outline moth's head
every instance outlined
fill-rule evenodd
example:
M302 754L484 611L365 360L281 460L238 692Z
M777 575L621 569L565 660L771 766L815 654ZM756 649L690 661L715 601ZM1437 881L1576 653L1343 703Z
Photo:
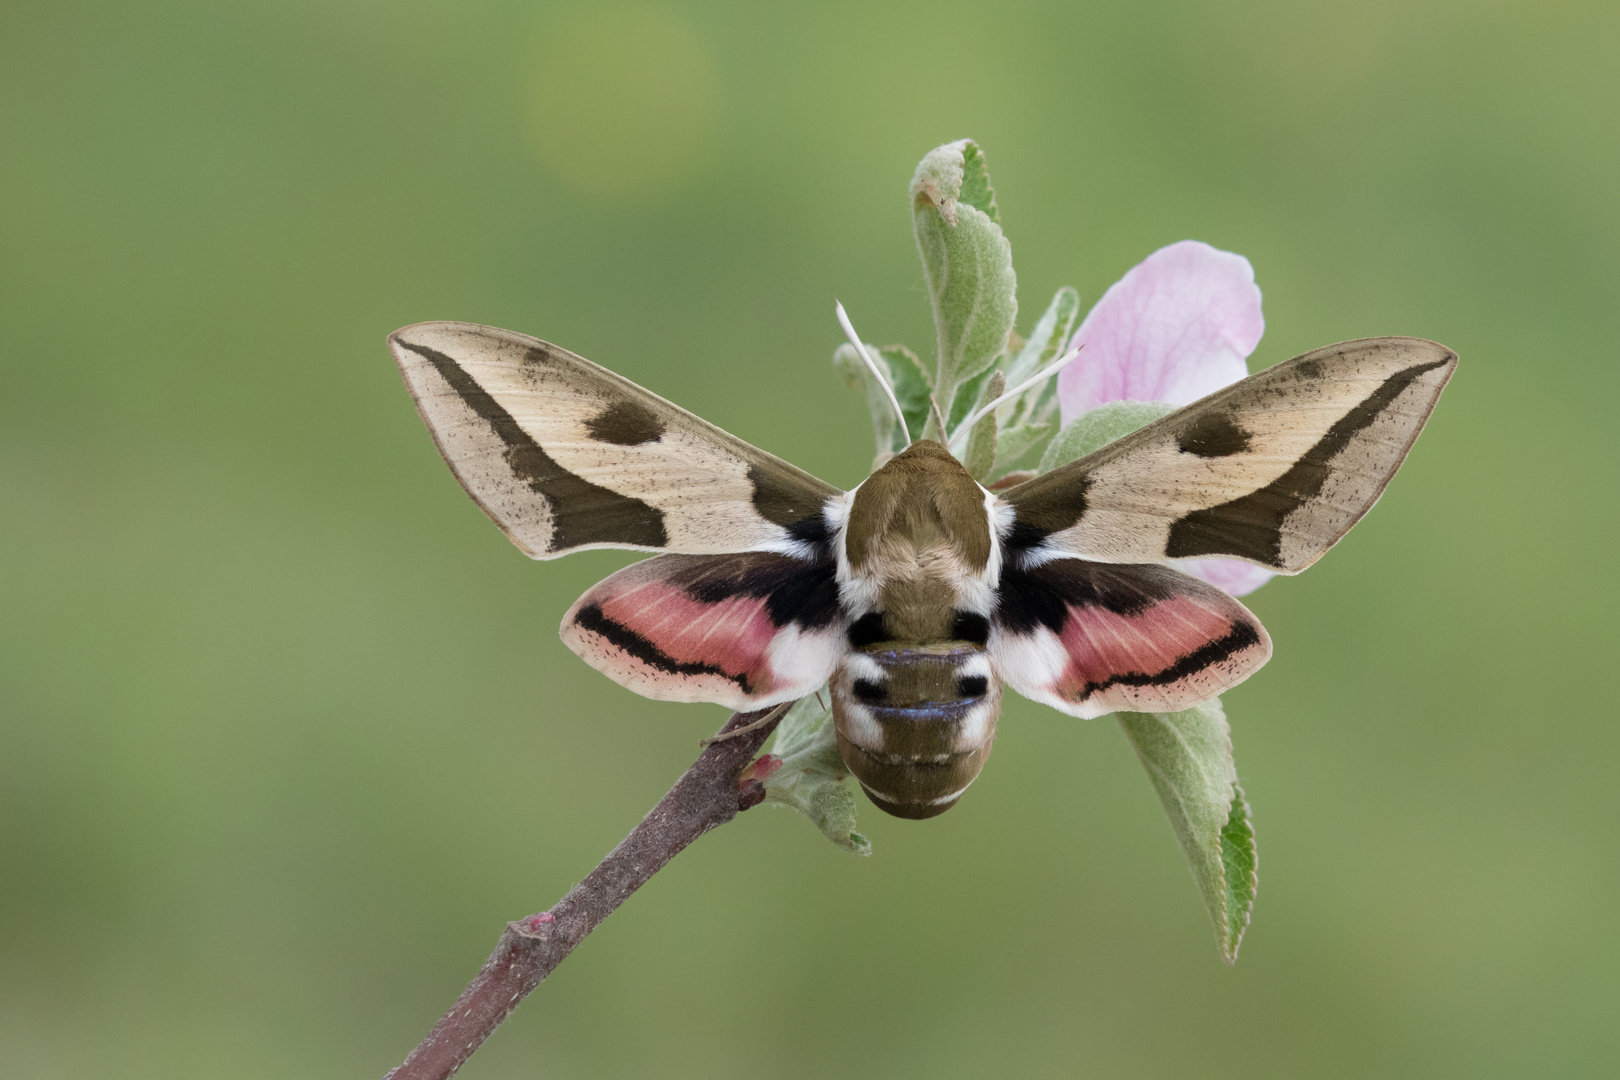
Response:
M919 440L878 469L856 490L848 514L845 535L845 551L853 574L867 574L902 549L918 552L940 549L952 550L972 573L982 572L991 556L992 540L984 492L947 448L932 440Z

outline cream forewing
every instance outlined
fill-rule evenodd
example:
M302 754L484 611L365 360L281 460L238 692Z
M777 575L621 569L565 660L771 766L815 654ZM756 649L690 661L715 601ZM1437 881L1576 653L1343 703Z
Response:
M697 553L794 549L793 526L816 516L838 490L611 372L557 346L523 335L471 323L421 323L390 334L389 344L420 413L456 477L516 545L534 558L550 558L592 546Z

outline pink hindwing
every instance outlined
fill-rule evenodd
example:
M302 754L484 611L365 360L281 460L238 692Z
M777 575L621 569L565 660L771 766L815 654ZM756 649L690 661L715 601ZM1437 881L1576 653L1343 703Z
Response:
M1166 566L1105 564L1076 559L1058 559L1025 570L1010 565L1003 570L997 610L992 620L989 650L997 675L1019 694L1078 717L1097 717L1113 711L1179 712L1242 681L1265 663L1271 652L1270 639L1256 617L1225 592Z
M598 670L633 691L658 700L713 702L744 711L801 698L826 682L847 646L832 563L760 551L729 555L662 555L631 565L600 582L575 603L562 621L561 634L567 646Z

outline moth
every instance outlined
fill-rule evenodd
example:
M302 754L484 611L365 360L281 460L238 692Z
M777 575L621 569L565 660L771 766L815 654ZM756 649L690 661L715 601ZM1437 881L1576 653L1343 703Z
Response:
M514 332L459 322L427 322L394 332L387 340L423 420L459 483L522 552L539 560L597 547L659 552L608 577L579 598L562 618L561 640L588 663L626 688L651 698L759 710L830 687L837 743L845 763L877 807L902 818L930 818L953 806L989 757L1005 687L1076 717L1182 710L1240 683L1267 661L1272 643L1258 619L1232 596L1174 568L1175 560L1221 556L1296 575L1333 546L1376 501L1414 443L1458 361L1450 349L1406 336L1363 339L1316 349L1235 383L1080 459L997 493L978 484L944 444L919 439L846 493L563 348Z

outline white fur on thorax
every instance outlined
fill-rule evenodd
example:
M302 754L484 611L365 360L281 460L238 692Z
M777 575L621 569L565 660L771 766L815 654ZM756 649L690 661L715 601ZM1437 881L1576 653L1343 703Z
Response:
M832 534L837 566L836 577L842 606L847 618L854 621L877 608L881 590L881 581L875 581L868 575L857 576L854 572L847 551L847 536L850 511L861 484L842 495L829 500L822 514Z

